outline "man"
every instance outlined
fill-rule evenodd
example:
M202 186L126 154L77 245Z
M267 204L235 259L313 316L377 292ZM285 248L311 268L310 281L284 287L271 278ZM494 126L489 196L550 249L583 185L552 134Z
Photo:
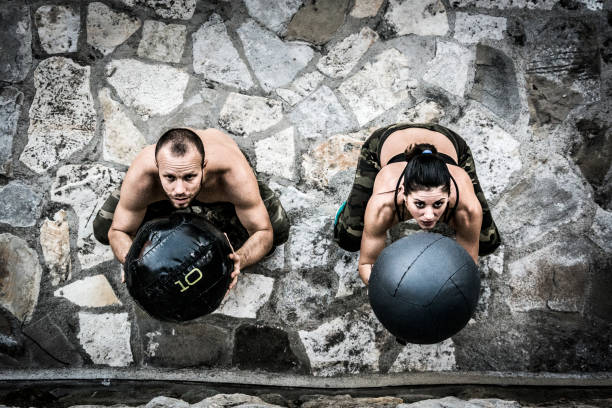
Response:
M230 137L215 129L200 130L182 128L170 130L163 134L157 144L145 147L133 161L124 179L120 190L113 193L103 205L93 224L95 237L101 242L110 245L117 259L123 264L136 232L144 221L178 211L191 211L200 213L219 229L228 233L230 241L238 250L230 256L234 264L230 289L235 286L240 269L258 262L276 246L286 241L288 237L289 223L285 212L275 194L257 178L247 159L238 146Z

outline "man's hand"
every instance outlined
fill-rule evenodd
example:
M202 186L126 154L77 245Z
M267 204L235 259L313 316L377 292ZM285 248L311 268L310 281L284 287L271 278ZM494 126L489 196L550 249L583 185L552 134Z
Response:
M366 286L369 284L369 281L371 273L373 266L372 264L360 264L358 268L360 277Z
M238 279L238 275L240 274L240 257L237 253L233 253L228 255L228 256L234 263L234 269L232 273L231 274L232 281L229 286L228 291L228 292L235 287L236 284Z

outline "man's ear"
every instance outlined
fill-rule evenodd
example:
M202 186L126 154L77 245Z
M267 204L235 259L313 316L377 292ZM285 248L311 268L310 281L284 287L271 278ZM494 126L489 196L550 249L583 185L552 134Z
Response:
M205 158L202 165L202 169L204 169L206 167L207 163L207 159Z

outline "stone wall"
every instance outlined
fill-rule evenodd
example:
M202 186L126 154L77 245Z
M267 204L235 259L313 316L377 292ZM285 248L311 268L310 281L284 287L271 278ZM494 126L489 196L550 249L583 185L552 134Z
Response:
M513 371L592 372L612 370L612 216L610 102L612 91L612 7L600 0L217 0L2 1L0 16L0 368L202 367L327 376L415 371ZM465 136L475 156L479 175L505 244L492 255L481 259L482 292L477 312L465 329L447 341L432 346L400 345L374 318L356 270L357 255L340 250L331 240L331 226L336 209L349 193L359 147L374 128L399 121L438 122ZM289 241L269 259L244 271L237 287L215 314L183 324L162 323L149 317L134 304L120 280L120 267L107 247L94 241L91 226L94 215L109 192L118 185L135 153L171 126L216 127L230 134L249 154L282 201L293 222Z

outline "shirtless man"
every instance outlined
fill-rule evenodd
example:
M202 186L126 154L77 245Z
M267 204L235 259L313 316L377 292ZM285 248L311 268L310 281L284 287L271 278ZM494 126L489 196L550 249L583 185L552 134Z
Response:
M238 146L229 136L215 129L200 130L180 128L167 131L156 144L145 147L133 161L124 179L120 192L112 193L94 221L94 234L100 242L110 244L116 258L123 264L138 229L145 220L168 214L176 210L186 210L200 204L205 217L218 228L227 232L233 245L238 248L235 254L229 254L234 264L230 289L235 286L240 269L258 262L276 246L287 240L289 225L286 215L278 199L270 189L258 180L247 159Z

